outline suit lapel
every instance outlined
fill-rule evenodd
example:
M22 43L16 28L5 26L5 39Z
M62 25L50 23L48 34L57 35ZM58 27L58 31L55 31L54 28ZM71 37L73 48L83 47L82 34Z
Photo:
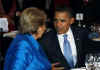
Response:
M81 47L80 42L80 34L78 29L77 28L75 29L76 28L71 28L72 30L75 42L77 53L77 59L76 68L78 66L80 57L80 51Z
M61 51L58 39L57 35L55 33L55 38L54 36L55 40L54 43L55 41L55 50L58 57L59 57L63 56Z
M64 65L65 63L65 67L66 65L69 69L70 67L67 62L61 51L58 39L57 34L55 35L55 39L56 47L55 45L56 50L55 50L58 58L60 58L60 60Z
M59 57L63 56L61 51L58 39L57 34L56 36L56 42L55 40L56 44L56 49Z

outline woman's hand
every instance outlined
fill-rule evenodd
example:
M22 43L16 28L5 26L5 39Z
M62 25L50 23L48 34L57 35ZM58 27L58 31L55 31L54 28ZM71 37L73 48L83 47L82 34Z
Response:
M58 63L53 63L52 66L52 70L64 70L64 67L55 67L61 63L56 62Z

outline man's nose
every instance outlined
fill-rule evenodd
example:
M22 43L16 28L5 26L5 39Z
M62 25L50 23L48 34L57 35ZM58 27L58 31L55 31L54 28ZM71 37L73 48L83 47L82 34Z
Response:
M56 24L61 25L63 23L61 21L57 21Z

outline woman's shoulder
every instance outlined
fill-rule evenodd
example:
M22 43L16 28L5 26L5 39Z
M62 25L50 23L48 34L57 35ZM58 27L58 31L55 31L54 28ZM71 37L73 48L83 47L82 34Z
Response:
M24 51L30 48L30 46L28 42L26 40L19 38L16 37L12 42L10 45L9 49L8 47L8 52L10 49L10 52L21 51L21 50Z

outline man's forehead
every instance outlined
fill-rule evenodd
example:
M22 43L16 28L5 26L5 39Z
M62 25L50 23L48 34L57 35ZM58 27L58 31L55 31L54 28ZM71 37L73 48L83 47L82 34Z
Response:
M56 12L54 16L55 17L63 18L67 18L71 16L67 13L65 12Z
M64 13L69 14L69 12L65 11L57 11L54 13Z

